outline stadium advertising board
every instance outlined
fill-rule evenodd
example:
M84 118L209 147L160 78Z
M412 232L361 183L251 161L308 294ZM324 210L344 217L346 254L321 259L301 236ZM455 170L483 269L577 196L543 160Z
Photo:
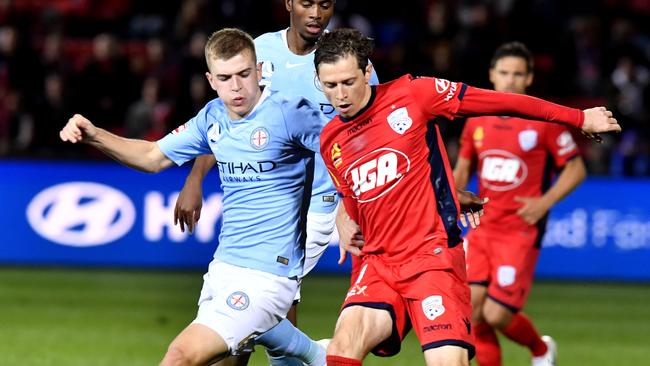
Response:
M0 199L3 208L0 218L4 228L0 248L0 264L183 268L204 269L211 259L218 240L222 210L222 198L216 173L211 173L204 184L204 203L200 222L193 236L183 232L173 225L174 202L189 168L173 168L156 175L135 172L112 162L94 163L3 161L0 165ZM640 193L650 185L650 181L590 178L555 209L550 217L537 270L537 277L572 279L650 280L650 209L650 198ZM331 246L315 270L322 272L347 272L350 265L337 266L338 248Z

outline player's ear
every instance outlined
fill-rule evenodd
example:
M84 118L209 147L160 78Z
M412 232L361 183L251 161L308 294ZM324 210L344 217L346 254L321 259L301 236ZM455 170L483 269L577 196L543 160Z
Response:
M285 7L288 12L291 12L292 10L292 1L294 0L285 0Z
M215 81L216 81L212 74L210 72L206 72L205 75L212 89L215 91L217 90L215 85Z
M532 71L528 73L526 77L526 88L530 87L533 83L534 75Z
M258 84L262 79L262 72L263 62L258 62L256 65L257 78Z
M369 62L365 69L364 76L366 83L369 83L372 75L373 66L372 63Z

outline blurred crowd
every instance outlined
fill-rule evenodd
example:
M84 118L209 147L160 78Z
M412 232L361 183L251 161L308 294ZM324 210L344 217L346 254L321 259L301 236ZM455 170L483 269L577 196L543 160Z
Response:
M255 36L287 27L289 22L283 0L193 0L171 1L130 0L0 0L0 157L61 158L97 157L87 150L58 143L58 131L73 113L82 113L102 127L130 137L156 139L193 116L205 103L216 96L206 81L203 46L210 33L225 26L238 26ZM367 0L337 0L335 14L329 28L348 26L356 27L375 39L376 50L372 59L381 80L386 81L405 73L442 77L490 89L487 70L494 49L503 42L517 40L525 43L535 55L535 80L529 93L579 108L603 104L613 110L624 128L623 134L607 136L603 144L581 143L590 173L626 176L649 176L650 170L650 0L413 0L396 3ZM442 122L450 154L453 159L462 122Z

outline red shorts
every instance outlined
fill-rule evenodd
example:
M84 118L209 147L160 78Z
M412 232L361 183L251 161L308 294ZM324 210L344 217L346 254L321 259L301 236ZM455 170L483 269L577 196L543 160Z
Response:
M342 308L353 306L361 306L387 310L393 320L393 331L390 337L371 351L378 356L390 356L399 353L402 341L412 327L414 328L423 350L449 345L455 345L468 349L471 358L474 354L473 337L471 330L471 315L470 292L466 283L465 266L465 255L462 246L458 245L454 248L440 247L441 251L437 254L429 253L416 255L408 263L398 264L386 264L379 256L369 255L365 256L355 284L350 287Z
M487 286L487 293L489 297L515 312L523 308L525 304L532 285L535 268L539 254L539 249L536 245L540 235L538 229L533 227L529 230L521 231L513 231L505 235L501 232L481 227L476 230L472 230L467 237L467 277L470 284Z

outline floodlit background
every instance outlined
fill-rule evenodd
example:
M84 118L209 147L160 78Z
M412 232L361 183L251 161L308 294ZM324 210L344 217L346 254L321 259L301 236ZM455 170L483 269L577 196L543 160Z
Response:
M203 273L217 243L221 213L221 195L214 172L207 179L203 214L197 231L191 238L172 227L173 204L190 167L175 168L155 176L130 171L86 147L60 144L57 133L73 113L82 113L102 127L130 137L158 139L191 117L214 96L204 76L203 44L210 33L225 26L238 26L255 36L289 26L283 0L163 1L131 0L0 0L0 194L2 233L0 240L0 365L156 365L170 340L194 317ZM650 210L650 33L650 2L646 0L421 0L390 2L338 0L330 28L354 26L375 39L376 47L372 60L382 82L405 74L435 76L490 89L486 71L494 49L503 42L517 40L526 43L535 56L535 79L530 94L579 108L603 105L614 111L625 132L606 136L603 145L577 138L591 177L552 211L537 274L538 280L526 309L541 330L558 340L561 365L619 365L646 364L650 358ZM338 250L332 246L306 284L299 317L301 327L315 338L330 337L346 287L348 266L337 266ZM399 355L390 359L368 358L370 365L410 365L423 363L417 342L411 334ZM462 122L441 123L451 160L455 161ZM531 362L525 351L503 340L507 365L527 365ZM265 365L262 352L257 352L251 365Z

